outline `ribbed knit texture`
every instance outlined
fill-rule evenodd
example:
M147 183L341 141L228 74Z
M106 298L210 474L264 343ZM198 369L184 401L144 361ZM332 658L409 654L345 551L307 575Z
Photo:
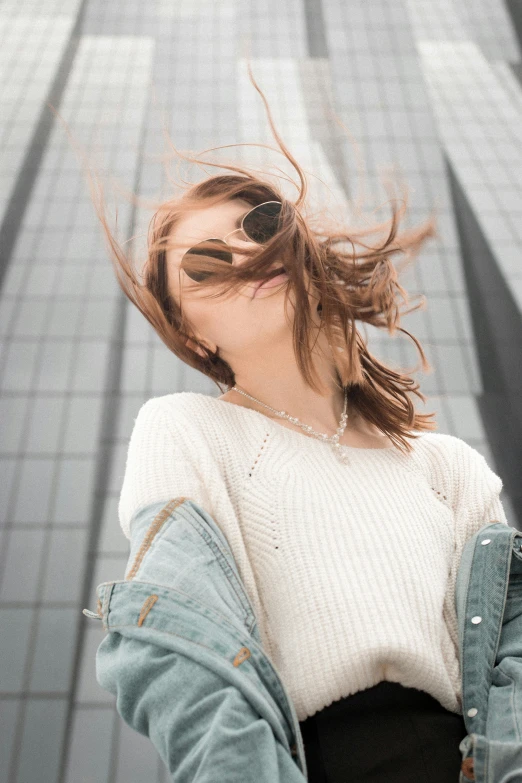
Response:
M199 392L180 392L150 399L140 408L128 446L127 461L119 503L119 521L126 536L130 539L129 522L136 511L148 504L181 496L191 497L211 515L225 534L259 623L260 637L294 704L300 721L336 700L388 680L431 693L447 709L462 715L455 582L464 543L481 527L493 520L508 524L499 496L503 483L479 452L457 437L440 433L419 433L411 455L403 455L395 447L379 449L350 448L349 464L342 464L329 444L288 428L258 412Z

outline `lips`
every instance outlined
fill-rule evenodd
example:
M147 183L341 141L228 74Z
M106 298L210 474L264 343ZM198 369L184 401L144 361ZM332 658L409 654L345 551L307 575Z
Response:
M282 282L288 279L288 273L284 272L284 268L280 268L283 270L282 273L272 278L265 282L261 281L257 284L252 298L256 297L260 289L265 289L274 287L278 285Z

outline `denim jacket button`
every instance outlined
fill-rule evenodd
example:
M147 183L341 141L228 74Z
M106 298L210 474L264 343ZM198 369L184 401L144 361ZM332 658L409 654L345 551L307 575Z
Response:
M481 616L474 616L471 620L472 623L474 624L478 624L483 621Z
M476 708L471 708L467 711L467 715L470 717L474 717L477 715L478 711L478 709Z
M472 757L468 757L462 761L461 770L466 777L470 780L475 781L474 768L474 762Z
M486 545L490 543L491 541L491 539L485 539L481 541L481 545Z

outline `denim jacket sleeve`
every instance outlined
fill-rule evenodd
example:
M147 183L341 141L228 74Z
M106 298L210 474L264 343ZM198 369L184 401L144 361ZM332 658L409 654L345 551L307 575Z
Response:
M98 613L87 612L87 616L101 618L107 632L96 652L96 677L100 686L115 696L117 712L130 727L150 739L167 768L173 783L212 783L219 780L246 783L306 783L306 765L295 712L272 665L260 643L256 619L223 533L211 515L193 500L182 496L144 506L131 520L131 547L125 578L98 584Z
M125 636L114 630L101 641L97 657L97 674L100 685L115 695L117 711L126 723L136 731L150 738L167 768L173 783L214 783L218 781L250 783L305 783L305 778L288 752L276 738L269 724L258 714L239 689L227 682L214 672L190 658L156 644Z

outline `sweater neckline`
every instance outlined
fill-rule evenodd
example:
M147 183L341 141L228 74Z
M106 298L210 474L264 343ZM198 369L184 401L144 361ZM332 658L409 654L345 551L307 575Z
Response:
M222 404L230 406L247 414L262 418L266 422L291 435L303 439L331 447L331 444L322 441L282 425L260 412L225 400L221 400L215 396L194 392L187 392L213 401ZM397 453L398 449L394 445L383 447L360 447L343 444L341 444L343 449L348 449L352 451L370 453L368 452L391 453L389 452Z

